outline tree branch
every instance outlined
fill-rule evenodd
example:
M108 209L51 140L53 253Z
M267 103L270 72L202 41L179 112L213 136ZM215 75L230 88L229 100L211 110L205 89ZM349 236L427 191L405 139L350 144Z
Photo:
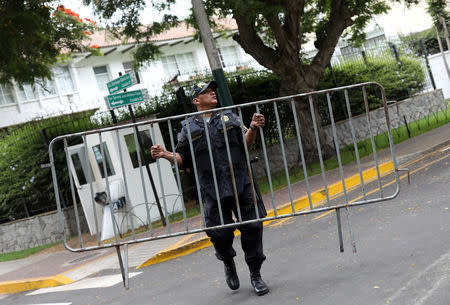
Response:
M330 18L327 24L326 36L322 43L318 52L312 61L306 73L310 73L313 79L320 76L330 61L336 45L344 30L353 24L351 17L355 15L355 12L350 10L346 1L337 0L332 2L332 6Z
M256 59L260 64L273 71L277 71L277 60L278 54L273 48L267 47L261 39L257 34L253 25L247 23L245 16L234 14L234 18L238 26L239 34L234 35L233 38L245 51Z

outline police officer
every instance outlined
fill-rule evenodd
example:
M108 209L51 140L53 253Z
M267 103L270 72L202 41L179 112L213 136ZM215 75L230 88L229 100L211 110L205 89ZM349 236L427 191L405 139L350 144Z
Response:
M209 135L223 218L224 224L233 223L232 212L238 220L239 211L242 221L257 218L254 198L243 145L250 147L254 144L258 128L264 126L266 120L262 114L253 114L249 130L241 123L239 117L230 110L222 111L222 116L217 112L205 113L206 121L199 115L195 115L182 122L183 129L178 135L178 143L176 149L176 160L179 166L185 168L192 168L192 161L190 149L188 127L192 141L201 191L205 209L205 222L207 227L217 226L221 224L219 209L214 183L206 135L205 124L208 124ZM259 295L264 295L270 290L262 279L260 272L261 266L265 258L262 241L263 227L261 221L240 226L242 247L245 254L245 259L250 271L250 280L255 292ZM236 253L232 246L235 228L229 227L220 229L208 230L207 234L215 247L216 257L224 263L226 281L231 290L237 290L240 285L234 261ZM198 111L213 110L217 105L217 97L215 91L217 85L215 81L207 83L199 83L193 86L190 92L190 100L196 107ZM165 150L159 144L151 147L152 158L165 158L173 163L174 159L173 153ZM235 185L233 184L223 127L223 121L225 125L232 162ZM266 217L264 206L258 195L258 217ZM245 145L243 141L241 128L245 133ZM238 198L238 206L235 199L236 194Z

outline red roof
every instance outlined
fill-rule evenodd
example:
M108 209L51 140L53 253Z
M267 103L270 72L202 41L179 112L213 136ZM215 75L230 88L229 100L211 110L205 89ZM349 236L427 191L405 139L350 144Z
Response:
M195 34L195 30L192 26L188 26L184 21L178 27L172 28L166 31L151 38L153 42L167 41L189 37L193 36ZM101 30L94 33L90 36L91 40L89 44L92 45L97 45L100 47L104 47L115 46L125 44L119 39L115 38L105 30ZM237 25L234 19L228 18L230 19L221 19L217 21L220 28L220 30L237 30ZM126 44L131 44L135 43L135 39L129 39Z

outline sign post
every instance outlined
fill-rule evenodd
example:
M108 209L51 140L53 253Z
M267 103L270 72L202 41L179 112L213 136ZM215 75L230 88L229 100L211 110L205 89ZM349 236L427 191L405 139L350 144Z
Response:
M135 73L136 72L132 71L124 75L107 83L108 90L110 94L112 94L120 91L137 84L139 83Z
M137 103L144 102L149 100L149 96L148 91L147 89L140 89L142 90L129 91L121 93L112 94L107 96L105 96L105 100L109 109L115 108L117 107L129 105Z
M128 106L128 107L133 124L137 122L131 105L137 103L144 102L149 100L148 89L143 89L131 91L125 89L139 83L139 81L134 71L132 71L122 76L122 72L119 72L119 78L116 79L107 83L108 90L110 95L104 97L105 101L113 116L114 123L117 124L113 109L122 106ZM144 164L152 189L163 226L166 226L166 221L161 206L156 188L149 166L148 158L144 152L144 148L138 128L135 125L134 127L138 141L138 144L144 160ZM125 92L119 93L115 93L122 90ZM150 222L149 227L152 225Z

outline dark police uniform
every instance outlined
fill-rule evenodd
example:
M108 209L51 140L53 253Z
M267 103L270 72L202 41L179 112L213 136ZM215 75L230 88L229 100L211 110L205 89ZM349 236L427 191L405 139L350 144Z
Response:
M219 113L213 113L209 122L204 122L200 115L193 116L182 122L182 130L178 135L178 142L176 150L183 160L183 167L192 169L192 162L187 129L189 124L199 181L205 208L205 218L206 226L209 227L221 225L217 200L215 189L204 123L208 124L211 146L211 152L213 157L219 193L223 215L224 223L233 223L232 211L237 219L238 214L234 194L222 122L225 122L235 178L241 216L243 221L257 218L246 160L241 128L247 130L240 121L239 117L230 110L223 112L222 121ZM258 222L240 226L242 247L244 251L247 264L260 263L265 260L262 243L262 223ZM224 228L207 231L216 251L216 255L219 260L226 261L237 255L232 246L235 228ZM258 211L261 218L267 215L260 197L258 195Z

